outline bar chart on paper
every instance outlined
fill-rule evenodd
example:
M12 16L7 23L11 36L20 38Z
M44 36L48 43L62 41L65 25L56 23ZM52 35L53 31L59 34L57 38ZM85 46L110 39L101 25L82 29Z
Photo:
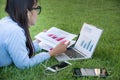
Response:
M92 40L87 41L83 40L80 44L80 46L90 52L92 51L94 44L93 45Z

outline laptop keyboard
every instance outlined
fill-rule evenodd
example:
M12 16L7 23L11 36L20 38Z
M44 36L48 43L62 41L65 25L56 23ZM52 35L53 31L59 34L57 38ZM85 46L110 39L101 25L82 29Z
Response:
M71 48L69 49L64 53L71 58L79 58L84 57L84 56L80 54L76 51Z

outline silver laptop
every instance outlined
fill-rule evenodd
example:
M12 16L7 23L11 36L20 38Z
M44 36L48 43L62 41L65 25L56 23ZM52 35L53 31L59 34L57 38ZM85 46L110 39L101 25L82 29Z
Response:
M98 28L92 25L85 23L84 23L81 29L80 34L77 40L78 41L76 41L74 46L67 49L67 51L63 53L56 56L56 59L59 61L74 60L82 59L86 59L91 58L93 54L97 44L101 35L103 31L103 29Z

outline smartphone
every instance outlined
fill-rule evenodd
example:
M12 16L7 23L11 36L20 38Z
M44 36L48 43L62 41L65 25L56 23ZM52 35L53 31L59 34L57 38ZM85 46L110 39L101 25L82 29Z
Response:
M74 68L73 71L73 76L87 77L88 76L101 77L105 78L106 77L108 76L108 73L106 69L104 68L96 68L92 69L86 68Z
M64 62L61 62L55 65L48 67L47 66L47 70L54 72L60 71L61 70L65 68L70 65L72 65L72 64L66 61L62 61Z

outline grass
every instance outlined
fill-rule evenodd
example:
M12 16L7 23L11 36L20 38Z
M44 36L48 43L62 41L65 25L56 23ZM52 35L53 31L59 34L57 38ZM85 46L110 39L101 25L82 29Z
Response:
M30 29L31 33L32 39L34 39L34 36L45 29L47 29L53 26L55 26L69 32L73 33L78 34L84 22L91 24L104 29L104 31L102 35L95 51L92 59L83 60L71 61L72 65L65 69L53 75L49 75L49 76L44 74L44 68L42 65L38 65L33 67L29 69L24 70L20 70L13 64L7 67L0 68L0 80L74 80L71 70L76 67L95 68L101 68L105 67L107 70L111 71L110 77L103 79L91 77L79 78L75 80L119 80L120 80L120 53L119 55L120 49L120 35L119 37L120 31L120 26L119 28L120 22L120 1L118 0L41 0L40 4L42 5L42 13L38 16L38 20L35 26ZM5 0L1 0L0 3L0 18L6 16L6 13L4 12ZM49 66L57 63L56 59L54 58L52 58L48 60L47 66ZM45 63L46 62L42 63L45 64Z

